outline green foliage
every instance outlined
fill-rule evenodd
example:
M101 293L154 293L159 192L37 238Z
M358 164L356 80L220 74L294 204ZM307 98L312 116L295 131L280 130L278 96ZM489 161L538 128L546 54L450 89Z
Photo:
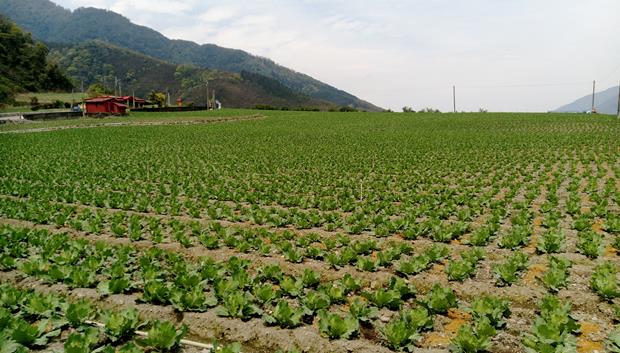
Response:
M464 325L460 327L456 335L452 341L452 350L455 352L470 353L487 351L491 344L491 339L496 333L495 327L492 325L487 317L484 317L476 321L474 325Z
M497 264L492 268L496 278L497 284L501 286L506 285L510 285L516 282L519 278L520 273L527 268L527 264L529 260L527 254L520 252L515 252L512 256L507 259L504 263Z
M308 288L312 287L316 287L320 282L320 276L314 271L310 269L306 268L303 273L301 279L302 282L304 287Z
M304 314L303 309L297 308L291 308L287 301L282 300L277 303L272 313L263 316L263 320L268 324L273 325L277 325L283 328L293 328L301 325L301 319Z
M413 309L408 309L400 311L400 318L406 322L407 326L416 330L429 330L433 328L433 317L427 308L422 306L418 306Z
M353 317L362 322L369 322L373 319L377 317L378 313L378 309L376 307L369 305L367 301L362 299L359 297L354 297L349 303L349 312Z
M157 280L147 280L144 284L143 294L141 300L148 303L157 304L166 304L170 300L171 292L170 288L166 284L161 281ZM190 304L188 300L183 300L182 291L175 292L176 296L172 303L176 304L180 308L195 308L195 305ZM201 305L198 305L198 309L202 307Z
M553 256L549 258L549 268L547 272L542 276L541 281L549 291L553 292L557 292L561 289L566 287L568 283L568 271L573 264L568 259L556 257Z
M395 350L413 352L415 351L415 343L421 338L420 331L433 328L433 319L426 308L422 307L417 307L414 309L401 311L398 317L393 318L384 326L379 329L389 347Z
M159 107L164 107L166 103L166 94L162 92L151 91L147 96L147 100L153 103Z
M535 320L531 332L523 335L522 341L528 353L541 352L576 352L576 340L573 334L579 331L580 325L570 316L571 304L563 301L554 296L548 295L542 299L540 306L540 315Z
M613 331L611 331L607 337L605 344L607 351L613 353L620 353L620 328L616 327Z
M143 340L138 340L139 344L150 349L152 349L158 352L168 352L172 351L179 346L181 340L186 334L189 328L184 324L179 330L171 323L167 321L162 321L156 320L151 328L149 329L147 338Z
M449 280L462 281L469 277L473 276L475 269L475 265L468 261L464 260L452 260L448 262L448 263L445 269Z
M276 299L280 296L278 291L274 289L272 284L267 283L260 285L256 285L253 290L253 294L257 301L264 304L270 303Z
M488 227L482 227L473 231L469 238L468 242L472 245L477 246L485 246L489 243L490 239L496 235L492 228Z
M511 231L503 236L502 237L499 242L499 246L502 248L511 249L516 249L523 246L527 244L531 235L531 228L527 226L519 225L513 227Z
M331 313L321 309L318 314L318 323L320 332L331 339L341 339L339 338L349 339L359 334L359 321L351 315L346 313L344 317L336 313Z
M578 235L577 247L578 251L588 257L593 259L599 257L603 250L603 240L602 236L591 230L587 231L581 231Z
M258 306L253 303L253 298L249 293L241 291L234 291L227 293L223 300L222 306L217 309L216 312L218 316L240 318L238 319L248 320L254 316L260 315L262 311Z
M509 307L510 305L510 301L506 299L502 299L494 296L482 296L482 297L474 299L471 305L471 314L475 321L478 321L486 318L491 325L496 328L502 328L505 324L504 319L510 316L511 312Z
M0 254L14 258L15 274L29 281L44 281L55 288L74 283L71 272L86 269L98 283L120 278L131 279L131 296L162 305L177 305L177 311L204 310L206 297L213 297L222 308L240 309L247 303L261 306L266 322L271 315L274 325L307 325L302 331L318 326L317 311L346 312L358 320L365 336L371 337L371 326L388 334L394 346L407 347L428 324L428 317L453 306L448 295L430 295L424 287L419 295L411 283L423 283L443 274L436 265L433 271L410 278L390 276L399 264L423 256L425 270L439 261L478 262L484 254L472 247L455 244L430 248L432 225L486 220L488 227L507 226L509 214L521 224L532 225L531 208L541 194L551 199L553 194L588 192L593 203L607 197L613 214L615 188L603 195L600 174L610 175L609 162L615 160L615 143L605 131L617 132L604 116L591 121L579 116L537 116L519 115L519 119L486 115L483 125L465 114L436 121L437 117L420 115L403 122L399 116L354 114L347 118L300 115L294 119L271 112L266 120L245 123L177 126L119 129L82 129L71 131L81 148L72 150L49 134L11 135L0 144L3 160L0 206L0 217L48 226L18 228L0 226ZM21 317L31 323L61 314L66 309L43 297L20 299L7 290L1 290L0 302L21 306ZM487 247L493 262L508 263L500 278L518 278L528 262L525 254L508 250L497 250L495 242ZM218 238L222 248L215 255L245 253L250 254L218 261L187 256L204 252L195 240L204 235ZM503 305L484 302L472 305L476 322L487 318L493 327L505 320ZM359 273L352 267L361 256L376 260L383 274L375 276ZM303 254L306 266L264 266L270 263L285 263L283 250L292 247ZM322 268L331 252L337 255L346 268L321 275L303 269ZM475 284L457 290L472 302L488 289ZM579 260L579 277L601 261L591 261L580 255L567 254L566 258ZM183 234L192 240L195 248L180 253L163 249L178 249L176 234ZM531 261L561 270L568 267L548 254ZM572 171L585 163L600 172L585 178ZM141 243L131 243L128 230L135 224L141 224ZM583 292L583 277L561 295L566 298ZM364 235L354 236L335 234L354 224L359 224ZM117 240L109 238L115 218L125 227ZM612 148L590 148L595 134ZM148 246L158 228L165 245ZM563 285L556 274L546 283L553 291ZM268 225L257 227L245 223L254 216ZM298 231L309 225L323 230L336 224L332 231ZM584 148L562 156L576 141ZM420 238L414 242L403 239L407 230ZM474 322L465 338L478 338ZM467 147L474 137L479 139L480 150ZM381 151L397 153L389 161L382 159ZM204 131L224 138L213 141L204 137ZM533 124L538 138L529 137L530 126L522 121ZM385 317L400 321L386 329ZM488 265L476 280L488 279ZM289 315L284 313L281 297L288 303ZM199 220L187 215L192 212L209 219ZM497 291L515 294L524 288ZM198 152L194 153L169 154L174 150ZM580 125L597 132L584 134ZM79 234L87 236L90 241L79 241ZM451 260L441 261L446 255L450 248ZM272 249L262 256L265 244ZM144 142L143 148L136 148L136 141ZM60 224L60 230L44 230ZM240 301L235 293L247 293ZM108 240L129 245L110 245ZM552 190L560 183L562 192ZM390 306L403 312L389 312ZM594 229L602 223L598 216ZM376 318L381 305L381 321ZM274 218L280 226L270 225Z
M549 230L544 233L538 238L537 245L537 251L540 253L557 253L561 251L564 245L565 241L565 237L564 233L558 230Z
M388 308L392 310L398 310L402 304L401 293L395 290L380 288L375 291L362 293L365 297L379 308Z
M22 91L45 91L58 89L63 90L68 90L72 89L72 83L61 71L57 64L47 61L48 50L42 43L33 41L30 35L24 32L4 16L0 14L0 52L0 103L10 102L16 94Z
M119 341L131 336L137 328L139 323L137 310L134 308L130 308L123 311L117 312L107 312L104 317L105 331L106 335L114 342Z
M431 312L436 313L443 314L447 313L448 309L453 308L457 306L456 297L453 290L449 287L444 287L437 283L432 288L426 296L423 301L423 303Z
M484 251L480 248L476 248L466 251L464 251L461 255L462 260L453 260L449 261L445 269L449 280L463 281L467 278L471 277L475 274L476 264L484 258Z
M114 92L103 86L103 84L99 83L94 83L88 87L87 92L88 97L98 97L108 95L113 95Z
M614 263L607 261L597 265L591 276L590 283L591 288L604 299L611 300L620 296L620 290L616 276L617 274L617 268Z
M90 353L94 345L98 343L98 331L92 327L87 329L83 332L75 332L71 333L65 342L64 347L65 353Z
M81 300L69 304L66 310L66 317L68 322L74 327L79 327L85 324L86 320L91 320L95 317L96 313L96 309L91 305L91 303L85 300Z
M306 310L306 314L311 315L329 307L331 303L330 299L328 295L322 292L312 291L307 294L304 300L304 307Z
M296 297L300 295L303 291L304 285L301 279L297 280L290 276L285 276L280 283L280 286L283 292L292 297Z
M201 286L195 286L189 290L178 288L174 290L169 294L166 287L158 286L159 292L154 293L152 292L142 299L146 301L148 299L155 302L162 302L169 296L170 302L175 309L179 311L186 311L203 312L207 310L207 308L215 306L218 304L218 299L212 296L208 297L206 296Z

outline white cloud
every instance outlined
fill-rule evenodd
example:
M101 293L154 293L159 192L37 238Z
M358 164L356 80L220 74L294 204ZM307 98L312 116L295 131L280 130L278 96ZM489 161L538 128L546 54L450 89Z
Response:
M206 22L215 23L224 21L232 19L236 17L238 13L236 9L232 7L226 7L221 6L217 7L211 8L205 12L199 15L199 19Z
M596 78L602 87L617 84L618 77L612 75L620 60L620 43L615 36L620 30L620 3L616 0L594 0L586 2L579 0L516 0L510 1L482 0L460 1L438 0L387 0L379 3L368 0L227 1L223 2L192 0L57 0L61 5L72 7L90 5L115 10L139 24L150 26L170 37L242 49L270 58L279 63L345 90L386 108L398 109L406 104L418 108L433 106L446 110L451 108L451 92L453 83L457 85L457 103L461 110L476 110L481 106L494 110L545 111L588 92L588 82Z

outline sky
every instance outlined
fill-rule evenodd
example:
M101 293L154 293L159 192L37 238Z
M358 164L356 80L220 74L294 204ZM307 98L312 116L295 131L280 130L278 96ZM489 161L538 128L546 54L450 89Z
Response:
M458 111L477 111L480 107L492 111L549 111L591 92L593 79L601 90L617 85L620 80L620 0L390 0L378 1L356 0L225 0L53 0L60 5L70 9L87 6L107 9L121 14L138 24L150 27L173 39L182 39L240 49L268 58L295 71L302 72L386 109L399 110L406 105L418 110L429 107L447 111L453 110L453 86L456 86L456 106Z

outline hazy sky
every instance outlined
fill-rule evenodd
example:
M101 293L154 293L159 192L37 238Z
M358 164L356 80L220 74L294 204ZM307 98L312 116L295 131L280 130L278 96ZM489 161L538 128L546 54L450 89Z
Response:
M154 28L168 37L241 49L257 55L268 57L280 64L312 76L380 106L397 110L406 105L416 108L433 107L445 110L452 110L452 84L457 85L457 110L477 110L480 106L493 111L547 111L589 93L594 78L601 90L618 84L620 74L620 0L391 0L377 1L355 0L256 0L252 1L230 0L53 0L58 4L73 9L83 6L104 8L120 13L136 23Z

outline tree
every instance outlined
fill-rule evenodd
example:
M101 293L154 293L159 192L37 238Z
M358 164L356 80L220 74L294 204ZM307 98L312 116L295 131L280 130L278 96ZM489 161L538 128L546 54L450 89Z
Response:
M88 96L92 98L93 97L97 97L109 94L112 92L105 90L104 86L100 83L96 83L89 86L87 92Z
M339 109L340 112L358 112L358 110L350 106L344 106Z
M438 109L435 109L431 107L427 107L419 111L421 113L440 113L442 112Z
M29 33L25 33L6 17L0 14L0 103L9 102L13 100L16 93L21 92L37 92L47 90L70 90L73 85L56 64L48 62L47 57L49 50L43 43L34 41Z
M151 91L151 92L147 97L148 100L156 104L156 105L161 108L165 105L166 97L165 93L153 91Z
M412 107L406 106L405 105L402 109L403 112L406 113L415 113L415 111Z

